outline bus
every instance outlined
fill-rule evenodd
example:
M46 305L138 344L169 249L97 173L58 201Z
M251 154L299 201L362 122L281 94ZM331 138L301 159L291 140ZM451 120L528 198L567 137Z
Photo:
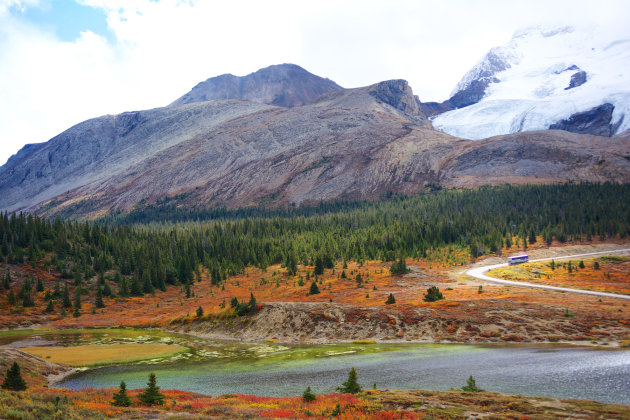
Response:
M513 265L523 263L528 262L528 255L519 255L517 256L512 256L508 257L508 263L509 265Z

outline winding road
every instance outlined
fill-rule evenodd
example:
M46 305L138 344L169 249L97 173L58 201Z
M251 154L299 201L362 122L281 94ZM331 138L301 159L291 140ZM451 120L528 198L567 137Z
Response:
M499 279L484 274L492 269L509 266L507 263L478 267L467 270L465 274L488 282L511 285L525 287L537 288L558 291L599 296L617 298L630 300L630 295L626 295L577 289L536 284L523 282L519 282ZM605 254L622 253L630 253L630 248L619 250L596 252L556 257L532 260L529 262L533 262L568 259Z

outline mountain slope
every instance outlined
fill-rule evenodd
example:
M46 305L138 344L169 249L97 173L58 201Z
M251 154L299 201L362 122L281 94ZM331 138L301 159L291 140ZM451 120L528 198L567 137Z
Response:
M237 99L286 107L299 106L310 103L325 93L343 89L332 81L312 74L299 66L292 64L283 64L279 65L273 65L242 77L226 74L211 78L198 84L189 92L173 102L170 106L176 106L196 102L224 99Z
M339 199L376 199L388 193L416 194L430 184L449 186L476 186L485 184L584 181L630 182L630 138L626 136L605 137L581 135L560 131L529 132L496 137L481 141L468 141L434 130L405 80L390 80L363 88L335 90L322 95L311 103L298 107L282 107L232 99L206 101L92 119L73 127L46 143L27 146L0 168L0 209L33 211L41 214L80 217L94 217L115 210L129 210L142 203L153 203L168 197L183 206L198 207L300 204Z
M626 70L630 65L630 32L610 34L602 30L567 27L552 28L534 27L517 32L507 45L493 49L462 78L448 101L439 104L429 103L421 105L421 109L430 115L436 115L432 121L436 129L464 138L479 139L508 133L555 128L580 133L611 136L630 128L630 76Z

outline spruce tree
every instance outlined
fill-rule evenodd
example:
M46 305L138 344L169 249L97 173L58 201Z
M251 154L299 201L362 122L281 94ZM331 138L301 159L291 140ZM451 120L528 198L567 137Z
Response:
M202 317L204 312L202 307L200 306L199 306L196 311L197 318L198 317Z
M302 396L304 402L311 402L316 400L316 394L313 393L309 385L304 392Z
M121 276L121 279L119 283L119 292L118 292L121 297L129 297L131 293L130 294L130 289L126 278Z
M63 301L63 306L64 308L68 308L72 307L72 303L70 299L69 292L68 284L66 283L64 288L62 297Z
M320 291L318 287L316 282L314 281L313 281L310 287L309 295L319 294L320 292Z
M37 281L36 290L37 292L41 292L44 291L44 287L43 282L41 278L38 278Z
M348 378L345 382L342 383L342 386L337 388L337 390L343 393L350 393L354 394L360 392L361 392L361 388L357 381L358 376L356 371L354 367L352 367L349 373Z
M121 381L119 391L113 394L113 401L110 403L115 406L122 406L127 407L131 405L131 400L127 394L125 381Z
M150 373L149 377L149 381L144 391L138 395L139 400L145 404L152 405L162 405L165 397L162 393L158 392L160 388L156 385L156 377L154 373Z
M105 306L103 299L103 294L102 290L100 286L97 287L97 292L95 300L95 307L98 308L104 308Z
M10 289L11 278L9 269L7 268L5 276L3 280L3 285L6 290Z
M390 293L385 303L388 305L395 304L396 302L394 295L391 293Z
M103 296L108 297L112 297L113 295L113 291L109 283L109 281L106 281L103 290Z
M15 295L13 290L9 290L8 294L7 295L8 304L13 307L16 303L17 299Z
M17 391L25 390L27 387L25 382L21 376L20 369L19 365L15 361L12 366L7 370L5 378L1 388Z
M49 300L47 305L45 309L46 314L47 313L51 313L54 312L54 304L52 300Z
M472 375L468 378L467 383L467 385L462 387L461 389L466 392L477 392L484 391L476 386L476 382Z
M81 310L81 292L80 287L76 287L75 290L74 294L74 298L73 309L74 307L73 313L73 317L80 317L81 315L80 308Z

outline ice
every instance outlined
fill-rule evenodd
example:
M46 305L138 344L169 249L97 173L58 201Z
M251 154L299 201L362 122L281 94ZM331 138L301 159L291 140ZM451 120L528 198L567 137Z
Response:
M583 27L542 27L538 26L517 31L510 42L504 46L493 48L484 59L470 70L457 85L456 91L466 88L472 81L482 77L496 78L497 82L489 84L485 96L479 103L439 115L432 120L435 128L459 137L477 139L519 131L543 129L578 112L586 111L608 102L615 106L612 123L622 121L617 134L630 128L630 33L630 29L624 29L623 33L615 33L605 28ZM587 72L587 80L583 85L567 90L572 75L581 70Z

